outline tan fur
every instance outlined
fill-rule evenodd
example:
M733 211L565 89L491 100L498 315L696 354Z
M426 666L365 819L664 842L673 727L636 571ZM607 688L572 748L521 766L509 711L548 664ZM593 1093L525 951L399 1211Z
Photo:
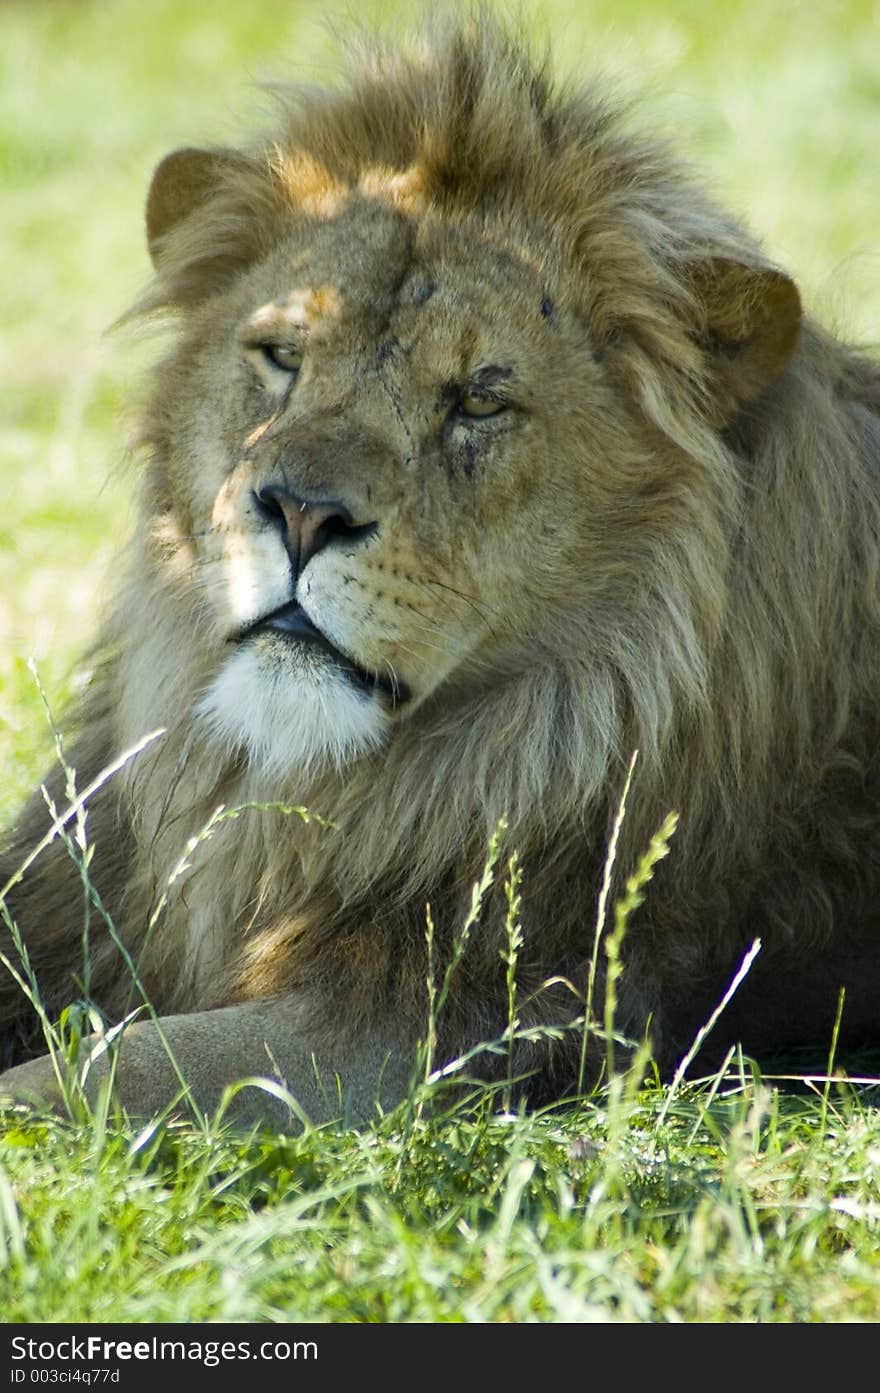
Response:
M555 90L545 66L483 16L407 51L366 50L341 92L291 91L276 136L239 151L177 151L156 170L146 217L157 277L135 313L177 315L176 341L157 369L144 421L141 511L73 759L82 781L154 727L167 732L93 799L94 884L132 954L199 1102L210 1107L233 1076L278 1070L311 1111L327 1116L310 1064L341 1075L353 1117L402 1095L413 1045L426 1028L426 904L431 904L441 972L500 817L525 867L518 1012L523 1026L572 1022L584 1005L558 978L584 990L608 834L632 750L640 753L617 866L625 875L669 808L681 813L680 832L629 932L618 1025L637 1038L648 1020L662 1066L673 1066L759 934L764 951L712 1041L759 1052L828 1038L841 984L848 989L843 1029L852 1038L875 1038L880 981L878 764L880 569L880 373L804 318L795 286L655 143L630 133L600 93ZM343 503L349 522L312 520L324 545L299 572L297 598L332 642L385 687L368 698L277 638L249 640L247 675L216 688L244 627L293 597L282 533L298 519L259 497L268 482L298 500ZM10 898L51 1010L76 997L82 933L77 871L55 845ZM497 888L472 935L440 1030L440 1058L501 1034L507 1021L502 894ZM147 1113L175 1092L150 1024L127 1033L119 1068L124 1100ZM523 1046L517 1061L532 1099L563 1095L576 1081L579 1036ZM93 911L90 993L107 1014L121 1016L136 997L121 956ZM305 804L317 819L252 806L215 826L174 880L146 947L145 929L185 847L220 805ZM37 1038L16 988L0 983L12 1058L25 1057ZM46 828L40 797L24 815L8 865ZM28 1064L8 1086L48 1092L46 1065ZM266 361L266 343L303 356L296 379ZM335 743L322 754L320 703L327 694ZM253 1095L246 1116L272 1116L272 1100ZM316 695L291 705L291 682Z

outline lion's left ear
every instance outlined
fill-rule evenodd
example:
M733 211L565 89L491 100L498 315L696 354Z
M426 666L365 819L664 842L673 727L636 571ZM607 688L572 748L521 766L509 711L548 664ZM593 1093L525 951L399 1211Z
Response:
M241 155L235 150L183 148L172 152L161 161L154 171L148 194L146 208L146 229L148 246L153 264L157 264L162 241L166 234L206 200L221 181L222 174L231 164L239 165L243 163Z
M726 426L744 406L758 397L780 375L791 357L798 337L802 315L798 288L783 272L770 268L754 267L722 258L710 258L691 267L692 284L702 315L699 337L714 377L712 397L717 413L716 426Z

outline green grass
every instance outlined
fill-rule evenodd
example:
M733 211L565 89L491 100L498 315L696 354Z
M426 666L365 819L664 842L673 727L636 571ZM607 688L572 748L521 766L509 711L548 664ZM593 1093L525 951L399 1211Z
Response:
M438 1113L409 1132L396 1114L364 1133L317 1130L300 1137L227 1135L172 1127L145 1134L9 1117L0 1170L0 1306L7 1321L637 1321L876 1321L880 1312L880 1269L876 1263L880 1118L850 1087L837 1083L828 1097L785 1097L746 1071L732 1073L709 1103L706 1087L682 1090L668 1109L665 1091L652 1085L630 1099L599 1097L554 1114L510 1118L486 1100L472 1109Z
M478 1096L471 1108L436 1095L421 1113L406 1107L365 1132L313 1131L296 1138L164 1125L146 1134L100 1117L74 1125L9 1112L0 1146L0 1310L7 1321L77 1320L831 1321L879 1319L880 1124L872 1093L841 1080L785 1091L737 1059L722 1078L671 1089L625 1077L573 1107L511 1118L500 1094ZM259 120L263 103L252 82L289 73L332 79L335 50L316 1L282 6L275 0L24 0L0 5L0 249L5 270L0 370L0 821L39 776L52 746L26 659L35 656L54 707L71 691L76 657L91 633L114 550L130 522L127 404L152 347L103 334L149 274L142 233L142 200L152 164L175 144L232 139ZM798 7L781 0L593 0L548 0L529 8L570 69L612 71L627 90L646 90L646 120L665 129L799 280L808 303L861 341L874 339L880 306L875 155L879 89L875 5L864 0ZM376 2L356 7L359 17L410 18L413 11Z

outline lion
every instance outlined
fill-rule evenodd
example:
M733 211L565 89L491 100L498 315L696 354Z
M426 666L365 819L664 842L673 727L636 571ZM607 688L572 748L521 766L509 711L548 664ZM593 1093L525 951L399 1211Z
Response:
M529 1105L571 1097L578 1087L586 984L594 964L596 1006L604 993L605 956L591 957L610 839L619 823L610 894L617 894L668 811L680 826L624 941L614 1025L633 1043L648 1034L660 1069L669 1075L718 1004L755 938L762 950L706 1042L719 1060L733 1042L755 1057L830 1038L844 990L839 1042L877 1042L880 971L880 370L804 315L797 287L656 139L639 134L601 91L560 86L526 42L485 16L457 21L410 48L377 41L356 52L345 86L283 94L279 129L240 148L179 149L158 164L146 199L146 234L155 276L132 315L171 319L174 341L154 370L143 413L138 520L93 658L69 759L86 802L91 884L88 934L76 847L46 807L65 808L65 772L55 770L21 815L3 863L7 958L19 932L50 1017L79 997L124 1029L95 1046L88 1088L98 1088L111 1054L120 1104L133 1116L154 1116L186 1096L210 1112L235 1080L272 1077L279 1088L242 1087L233 1106L242 1121L291 1125L289 1093L309 1120L363 1122L406 1096L416 1047L426 1036L429 971L450 989L434 1030L437 1067L468 1055L468 1073L492 1084L512 1067L505 1051L476 1049L510 1027L505 861L460 938L494 833L523 869L512 1066ZM7 1096L58 1099L37 1016L11 974L0 982ZM595 1033L586 1054L593 1079L605 1048ZM634 752L639 752L622 825L620 796ZM14 873L41 838L46 844L22 877Z

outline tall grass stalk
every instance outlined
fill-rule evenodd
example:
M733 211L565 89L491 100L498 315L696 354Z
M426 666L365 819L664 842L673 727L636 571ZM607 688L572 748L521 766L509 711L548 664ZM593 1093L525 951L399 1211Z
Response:
M621 830L625 815L627 801L639 752L635 750L631 757L613 826L604 865L603 878L598 901L592 948L588 971L577 1086L577 1094L582 1094L585 1080L587 1051L590 1034L594 1027L593 1009L600 948L605 927L606 912Z
M840 1032L845 1001L845 988L841 987L839 993L836 1013L826 1068L826 1079L823 1087L820 1120L820 1127L824 1131L827 1124L827 1120L829 1104L829 1096Z
M644 901L646 888L652 877L657 863L668 855L671 839L678 824L678 814L669 813L651 840L648 847L639 860L636 871L627 879L624 896L615 902L613 932L606 937L605 948L607 962L604 1007L604 1023L606 1039L606 1063L609 1080L615 1075L615 1051L614 1024L618 1000L617 986L624 969L621 950L630 917Z
M85 997L89 997L91 958L90 948L91 908L89 868L93 853L88 841L86 824L87 806L83 804L77 808L73 841L80 851L79 864L83 894L82 959L83 967L82 992ZM26 664L36 686L46 719L51 731L57 760L65 775L65 794L68 804L74 804L76 800L76 772L67 759L60 729L56 721L35 661L31 657ZM52 818L57 818L57 809L44 785L41 790ZM71 849L65 829L59 834Z
M519 1023L517 1015L517 985L516 972L523 939L521 920L521 898L522 870L518 855L515 850L508 863L508 872L504 887L507 904L505 925L506 935L506 945L500 953L506 968L507 1014L506 1038L508 1042L507 1071L507 1082L503 1097L504 1111L510 1111L514 1078L515 1038Z
M635 1103L651 1059L651 1046L648 1037L642 1039L631 1054L626 1071L618 1072L616 1056L616 1018L618 1003L618 985L625 969L622 950L631 917L644 901L647 886L653 877L655 867L668 853L678 820L677 814L671 813L666 817L626 883L624 896L615 901L613 929L605 938L606 974L603 1016L605 1051L607 1140L605 1162L601 1176L592 1193L593 1203L606 1202L627 1191L624 1171L625 1139ZM621 1215L616 1209L612 1222L619 1227Z
M674 1072L673 1078L667 1090L658 1120L659 1125L664 1122L674 1099L688 1069L728 1004L747 975L761 948L761 940L756 938L747 952L724 995L705 1023L698 1031L691 1045Z
M165 733L164 729L160 728L147 734L103 768L60 814L54 817L48 830L7 880L0 891L0 902L4 901L12 889L16 886L42 853L88 802L91 797L134 758Z
M451 952L439 986L437 985L435 955L436 931L430 904L426 905L426 960L427 1018L426 1037L417 1044L411 1078L405 1105L404 1144L401 1149L398 1174L416 1127L421 1122L431 1087L438 1079L434 1072L438 1037L438 1026L456 973L464 955L473 930L480 921L486 899L494 884L503 838L507 830L506 820L501 818L490 840L486 859L480 879L473 886L470 910L453 939Z

